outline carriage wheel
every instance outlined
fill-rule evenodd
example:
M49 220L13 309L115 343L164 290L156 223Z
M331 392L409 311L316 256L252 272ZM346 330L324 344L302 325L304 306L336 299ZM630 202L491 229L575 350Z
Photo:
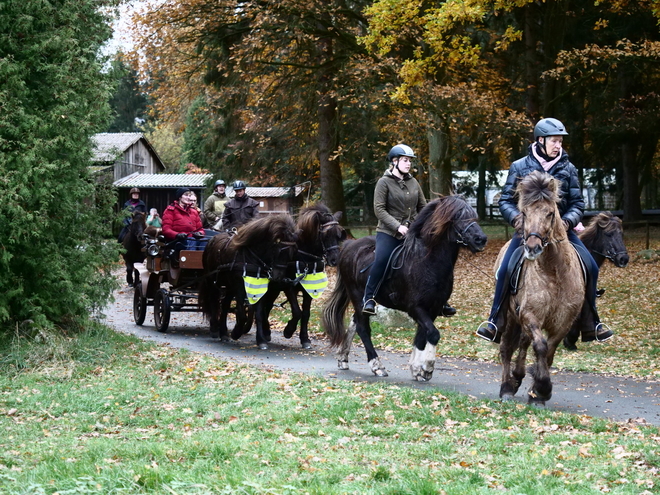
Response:
M171 301L168 292L163 289L159 289L156 293L154 300L154 320L157 331L165 333L169 325L171 309Z
M143 294L142 285L141 281L138 279L135 286L134 291L133 307L134 319L135 323L140 326L144 323L146 317L147 301Z

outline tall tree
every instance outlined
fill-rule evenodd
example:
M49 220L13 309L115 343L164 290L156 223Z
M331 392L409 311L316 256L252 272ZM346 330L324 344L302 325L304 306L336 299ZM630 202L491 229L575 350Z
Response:
M110 99L110 104L114 118L106 132L138 132L141 127L145 123L148 100L137 78L136 71L124 62L124 57L122 53L118 53L116 57L111 61L111 69L110 74L117 82L117 87Z
M0 272L0 324L5 330L16 329L19 322L31 321L40 326L58 325L69 326L88 316L91 309L104 303L111 292L113 282L109 272L118 255L117 243L103 241L109 233L112 197L96 185L88 172L92 150L91 135L106 126L109 109L110 84L97 57L100 47L110 36L109 20L99 10L100 2L96 0L62 0L55 2L32 2L6 0L0 8L0 196Z

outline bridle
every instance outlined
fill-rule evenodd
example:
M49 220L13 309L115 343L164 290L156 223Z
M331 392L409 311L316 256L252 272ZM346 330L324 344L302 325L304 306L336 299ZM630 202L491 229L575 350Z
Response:
M457 235L457 239L456 242L467 247L469 247L469 246L465 240L465 235L468 230L475 224L477 224L477 220L473 220L461 231L458 230L454 224L454 229Z

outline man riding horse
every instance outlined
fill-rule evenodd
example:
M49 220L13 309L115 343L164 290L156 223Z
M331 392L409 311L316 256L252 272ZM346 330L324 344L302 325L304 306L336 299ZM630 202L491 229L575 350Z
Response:
M584 204L576 167L570 162L568 154L562 149L563 137L569 135L564 126L559 120L552 118L543 118L534 127L534 142L528 147L528 155L516 161L511 165L508 176L499 201L500 210L504 219L516 228L524 221L517 206L516 188L519 182L533 171L547 172L561 182L561 200L558 206L561 218L567 231L569 242L575 247L583 262L587 274L586 303L590 309L592 318L590 328L582 329L584 342L596 340L600 342L610 339L614 334L608 326L600 322L596 306L596 295L599 267L574 230L584 214ZM494 299L488 320L479 325L476 334L481 338L498 343L501 336L500 328L503 316L500 310L506 306L510 281L509 266L516 251L523 243L520 235L517 231L511 241L498 271Z

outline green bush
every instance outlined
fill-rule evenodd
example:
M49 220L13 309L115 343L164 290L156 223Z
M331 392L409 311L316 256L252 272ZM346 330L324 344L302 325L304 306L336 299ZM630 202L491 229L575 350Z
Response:
M18 328L19 324L31 320L39 327L69 326L105 301L111 292L113 282L107 274L118 253L117 242L106 242L110 226L112 195L108 187L99 186L89 172L92 145L90 137L107 123L109 112L108 103L111 81L103 72L98 50L111 34L108 19L99 9L102 3L94 0L24 1L8 0L0 5L0 166L0 323L5 330Z

